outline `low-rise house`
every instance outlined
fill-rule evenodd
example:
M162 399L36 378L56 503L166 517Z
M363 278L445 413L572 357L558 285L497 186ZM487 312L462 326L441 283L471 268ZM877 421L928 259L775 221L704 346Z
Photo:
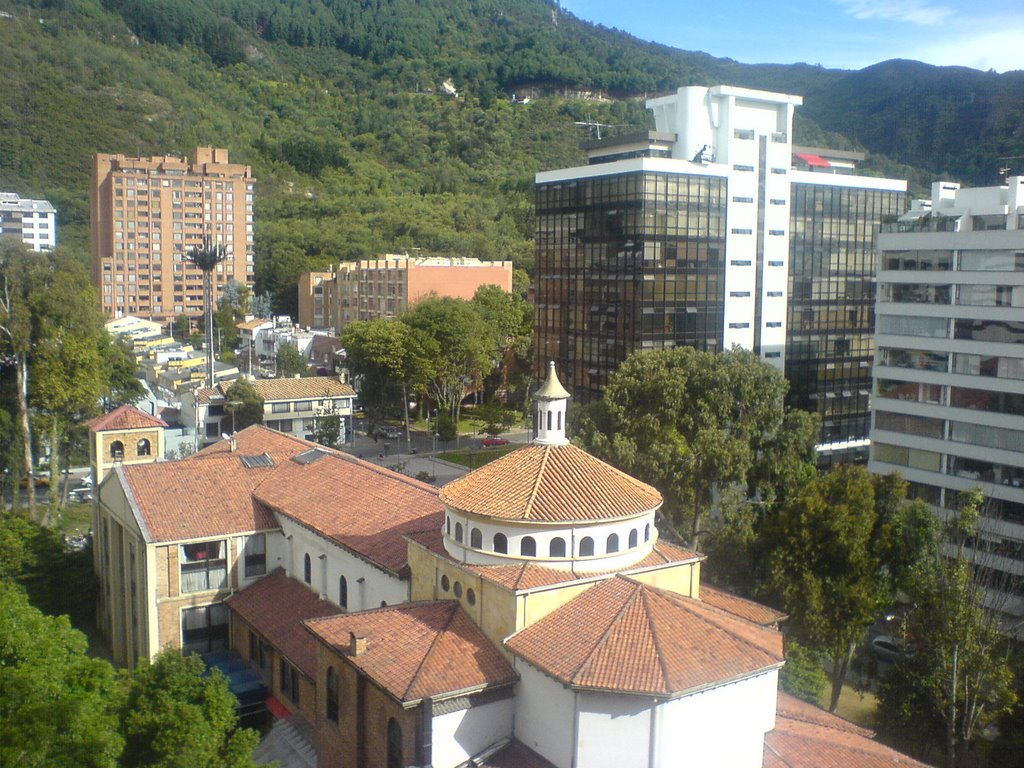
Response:
M307 439L313 439L319 419L337 415L341 421L341 442L349 440L352 434L353 405L356 395L353 388L336 377L323 376L286 379L256 379L251 382L256 392L265 401L263 423L269 428ZM199 446L213 444L224 434L234 433L232 405L226 395L232 383L224 382L212 388L202 387L183 395L181 409L182 423L195 425Z

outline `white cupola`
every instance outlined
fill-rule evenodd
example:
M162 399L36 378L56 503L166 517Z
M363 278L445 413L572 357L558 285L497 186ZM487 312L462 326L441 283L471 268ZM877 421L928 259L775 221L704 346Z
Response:
M549 364L548 378L534 396L536 404L536 432L534 443L542 445L567 445L569 442L565 435L567 402L571 396L560 383L555 368L555 364L552 360Z

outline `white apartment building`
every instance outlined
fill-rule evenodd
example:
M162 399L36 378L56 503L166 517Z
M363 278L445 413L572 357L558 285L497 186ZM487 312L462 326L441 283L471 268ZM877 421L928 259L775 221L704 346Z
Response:
M881 473L897 470L911 483L912 494L932 504L940 514L956 507L959 493L979 485L988 498L977 547L1000 587L989 594L993 606L1015 617L1024 616L1021 578L1024 574L1024 277L1024 177L1011 177L1005 186L968 189L944 181L933 184L931 201L914 201L910 211L879 235L880 263L876 309L877 332L870 470Z
M17 193L0 192L0 235L13 235L18 237L34 251L39 252L52 250L57 245L57 231L56 210L52 204L44 200L22 199Z
M599 397L610 375L631 351L686 345L712 351L742 346L783 371L790 382L789 405L820 413L824 425L819 443L823 458L865 454L868 435L875 236L883 219L904 212L906 181L853 174L864 154L795 146L792 121L801 96L722 86L680 88L675 94L647 101L657 130L638 135L611 138L588 145L588 165L537 173L536 376L553 359L569 390L583 401Z

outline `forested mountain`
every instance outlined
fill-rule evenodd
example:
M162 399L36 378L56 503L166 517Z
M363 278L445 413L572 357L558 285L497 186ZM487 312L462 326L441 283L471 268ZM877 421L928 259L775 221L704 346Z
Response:
M906 176L921 191L936 173L971 183L996 183L1001 157L1024 155L1024 72L999 74L894 61L851 73L806 65L751 66L649 43L577 19L547 0L9 0L0 18L0 65L4 74L0 111L0 188L50 199L59 206L63 241L84 251L88 225L88 181L93 153L188 154L197 143L225 146L234 160L252 164L260 183L257 207L257 279L283 309L293 309L296 272L385 250L419 247L430 252L512 259L529 269L532 258L532 178L535 171L580 161L581 119L634 127L648 125L642 97L684 85L724 83L803 94L795 135L799 143L870 150L869 172ZM445 80L458 88L458 99L444 94ZM511 101L512 94L532 96L529 104Z

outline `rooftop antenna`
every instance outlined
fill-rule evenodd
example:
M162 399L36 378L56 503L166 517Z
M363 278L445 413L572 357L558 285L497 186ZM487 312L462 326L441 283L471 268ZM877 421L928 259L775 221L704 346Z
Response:
M221 243L214 244L211 234L204 234L202 238L202 244L193 246L187 254L187 260L203 272L204 306L205 326L207 353L207 377L206 386L211 389L214 385L213 315L213 306L212 274L215 268L227 258L227 251Z
M575 121L573 125L585 127L591 130L591 135L599 140L602 138L601 131L602 128L620 128L625 126L627 124L608 124L593 120L588 115L584 121Z

